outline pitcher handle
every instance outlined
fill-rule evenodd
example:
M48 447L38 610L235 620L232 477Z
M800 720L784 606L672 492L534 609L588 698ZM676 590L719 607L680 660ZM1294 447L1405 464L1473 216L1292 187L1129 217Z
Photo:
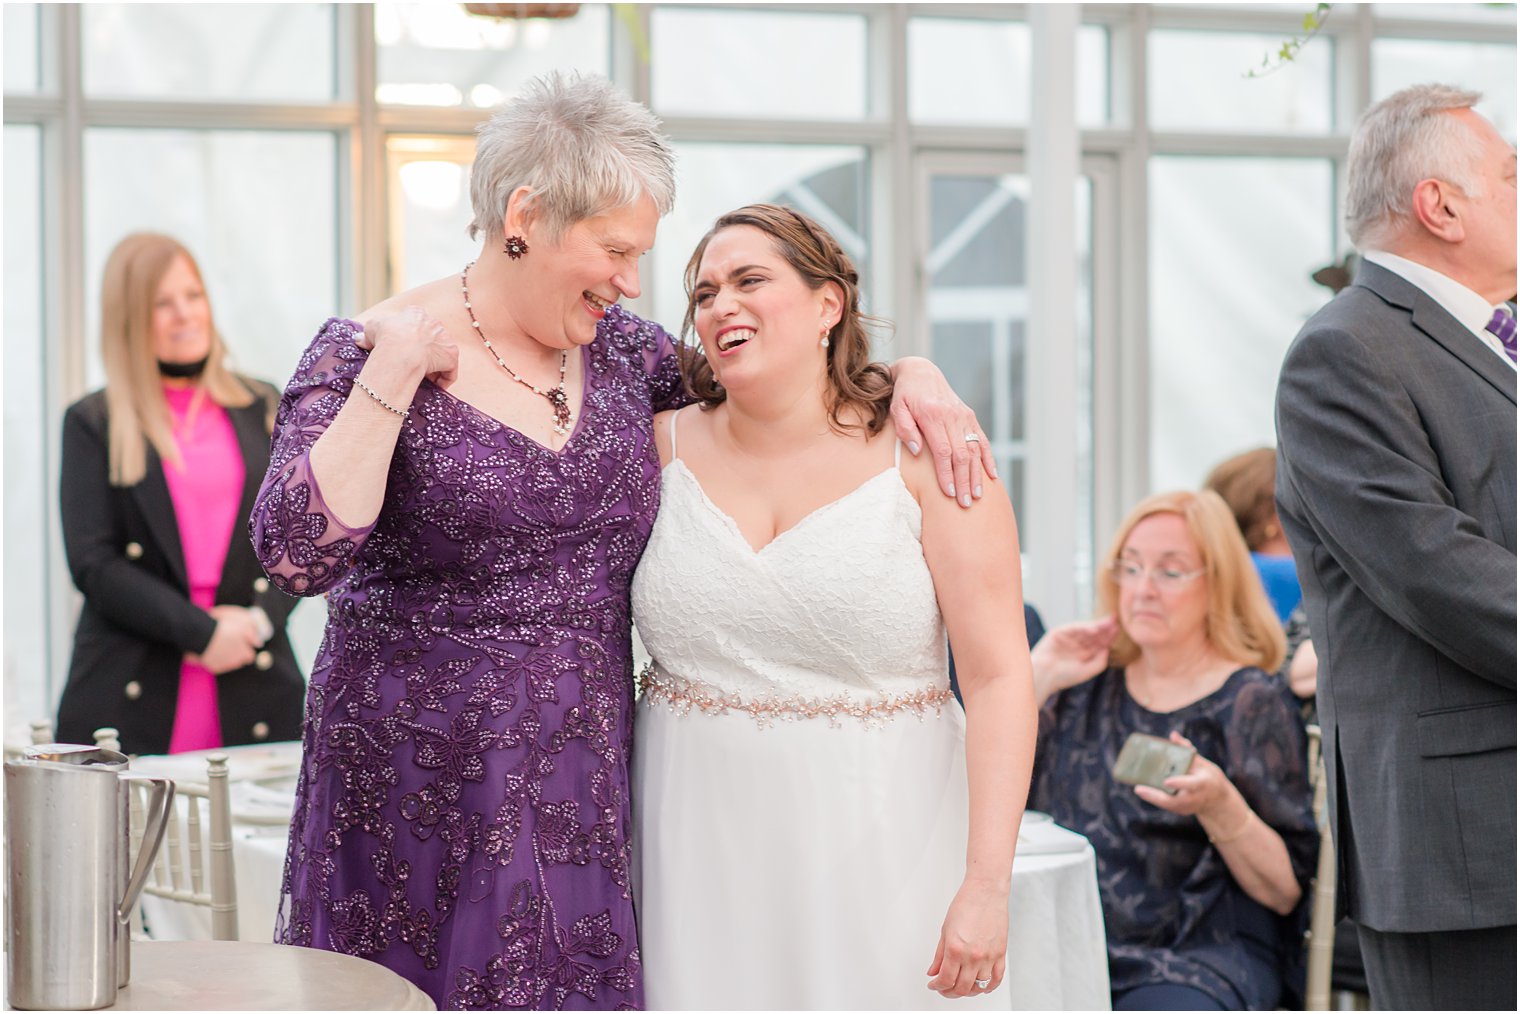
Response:
M125 893L117 909L117 918L124 923L128 920L147 879L171 818L175 792L175 783L168 779L124 773L118 776L123 780L146 783L151 789L145 812L144 833L136 865L129 879Z

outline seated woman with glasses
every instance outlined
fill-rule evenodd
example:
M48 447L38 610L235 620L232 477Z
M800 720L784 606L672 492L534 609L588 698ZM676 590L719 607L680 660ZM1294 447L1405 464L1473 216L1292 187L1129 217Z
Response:
M1306 771L1303 729L1287 691L1270 675L1285 653L1282 631L1228 508L1216 494L1205 491L1161 494L1141 502L1123 522L1098 574L1102 619L1052 628L1031 652L1036 694L1042 706L1030 805L1089 838L1096 852L1107 934L1114 1009L1272 1009L1282 997L1285 970L1302 950L1297 913L1315 863L1317 838ZM1196 751L1184 773L1163 780L1160 787L1120 783L1113 773L1120 751L1132 733L1148 734Z

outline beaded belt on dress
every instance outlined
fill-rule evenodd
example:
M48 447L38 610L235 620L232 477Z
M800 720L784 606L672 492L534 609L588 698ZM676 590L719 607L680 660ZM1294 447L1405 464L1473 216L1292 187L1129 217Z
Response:
M867 723L879 722L903 712L915 713L921 720L931 709L935 714L954 696L949 687L931 686L913 692L886 696L871 700L858 700L842 695L830 697L785 697L775 696L745 697L735 693L722 693L669 673L651 661L638 675L639 692L648 701L666 704L679 714L688 714L693 707L705 714L736 712L747 714L763 727L778 719L791 721L826 717L831 725L839 725L840 718L854 718Z

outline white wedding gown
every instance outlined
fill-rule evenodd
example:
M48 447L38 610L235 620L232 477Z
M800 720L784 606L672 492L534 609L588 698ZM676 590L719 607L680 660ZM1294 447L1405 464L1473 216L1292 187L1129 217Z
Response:
M650 1009L916 1009L938 1007L1007 1009L1006 985L991 994L951 1002L926 987L943 919L964 874L968 822L963 713L949 692L944 630L920 541L921 513L894 466L808 516L756 553L678 457L662 473L662 507L633 582L633 617L655 664L643 674L634 745L635 885L647 1003Z

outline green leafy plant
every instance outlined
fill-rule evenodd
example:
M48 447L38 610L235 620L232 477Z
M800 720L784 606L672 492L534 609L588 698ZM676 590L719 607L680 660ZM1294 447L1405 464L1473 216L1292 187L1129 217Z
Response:
M1303 46L1320 33L1331 11L1333 5L1328 3L1318 3L1314 9L1303 16L1300 34L1285 40L1277 50L1264 54L1260 67L1249 69L1243 76L1250 78L1261 77L1274 72L1294 61Z

